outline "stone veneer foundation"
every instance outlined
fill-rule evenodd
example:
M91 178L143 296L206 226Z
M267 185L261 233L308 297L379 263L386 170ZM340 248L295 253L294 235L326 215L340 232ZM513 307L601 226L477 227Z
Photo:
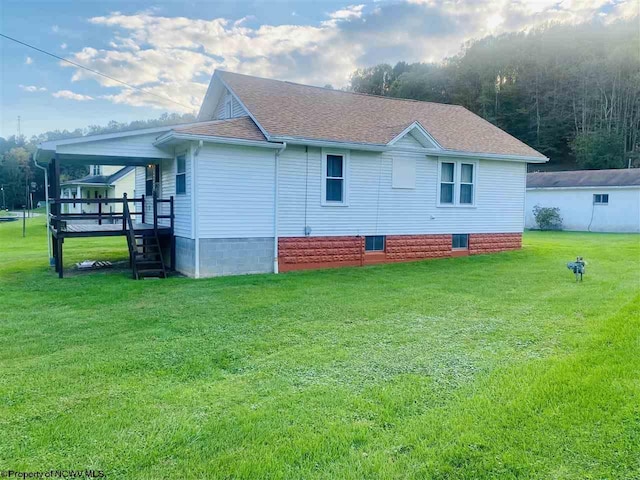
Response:
M489 253L520 249L522 237L521 233L494 233L490 234L470 234L468 250L452 250L452 234L420 235L386 235L385 252L365 252L364 236L304 237L280 237L278 243L278 265L281 272L304 269L358 266L381 263L412 261L425 259Z

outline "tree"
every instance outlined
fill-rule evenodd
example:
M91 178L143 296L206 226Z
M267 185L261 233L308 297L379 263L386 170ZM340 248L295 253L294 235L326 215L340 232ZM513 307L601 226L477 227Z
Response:
M488 37L467 44L461 53L438 64L398 62L393 68L384 64L355 71L351 77L351 91L462 105L550 157L552 164L563 164L563 168L575 168L587 165L625 166L621 159L638 158L640 147L640 57L637 52L640 36L636 18L607 24L596 21L578 25L552 25L525 33L521 32ZM599 149L597 155L606 154L606 160L585 160L589 148ZM578 163L578 151L582 157Z
M624 138L621 133L609 132L602 130L594 132L579 133L574 140L573 145L578 165L582 168L587 169L600 169L623 168L626 166L624 146Z

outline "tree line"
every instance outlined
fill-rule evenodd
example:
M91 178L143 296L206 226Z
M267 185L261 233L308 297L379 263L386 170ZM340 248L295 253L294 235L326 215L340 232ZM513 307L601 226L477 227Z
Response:
M134 121L127 123L111 121L105 126L93 125L83 129L49 131L32 137L28 139L23 136L11 136L5 139L0 136L0 187L4 193L0 198L0 207L13 208L20 208L28 203L29 188L32 182L36 182L36 190L34 194L34 202L44 199L44 172L33 164L33 156L39 143L50 140L57 140L82 136L108 133L192 122L196 120L192 114L170 114L166 113L156 119ZM62 163L61 168L61 181L83 177L89 173L87 165L71 165Z
M626 167L630 161L640 167L640 30L637 18L606 25L600 22L572 26L553 25L526 33L512 33L484 38L466 45L461 54L438 64L398 62L395 66L383 64L355 71L351 76L350 87L355 92L462 105L535 148L550 158L549 168L561 169L580 168L593 169Z

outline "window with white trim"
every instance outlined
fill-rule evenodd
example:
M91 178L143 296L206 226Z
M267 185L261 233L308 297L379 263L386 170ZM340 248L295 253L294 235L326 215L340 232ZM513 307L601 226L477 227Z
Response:
M474 164L462 163L460 165L460 180L459 203L465 205L472 205L474 196L473 192L474 188Z
M186 155L183 154L176 157L176 194L186 194Z
M596 205L608 205L609 198L609 194L594 194L593 197L593 204Z
M102 172L101 165L92 165L91 168L91 175L98 176L102 174Z
M339 206L347 204L347 170L348 154L345 152L327 151L323 151L322 158L322 170L323 174L322 183L322 205L337 205Z
M438 162L438 183L437 202L438 206L452 206L471 207L475 205L475 201L477 181L477 162L465 161L456 161L444 160Z

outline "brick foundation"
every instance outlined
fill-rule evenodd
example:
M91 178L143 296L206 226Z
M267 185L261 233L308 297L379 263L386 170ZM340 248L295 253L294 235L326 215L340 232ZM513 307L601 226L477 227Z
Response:
M476 254L493 253L503 251L520 249L522 245L522 233L500 233L496 234L470 234L469 239L469 254Z
M279 270L283 272L304 269L356 266L383 263L411 261L434 258L443 258L496 252L521 248L521 234L469 234L469 250L452 250L452 236L448 234L426 235L387 235L385 252L365 252L364 237L358 236L314 237L280 237L278 243L278 260Z

